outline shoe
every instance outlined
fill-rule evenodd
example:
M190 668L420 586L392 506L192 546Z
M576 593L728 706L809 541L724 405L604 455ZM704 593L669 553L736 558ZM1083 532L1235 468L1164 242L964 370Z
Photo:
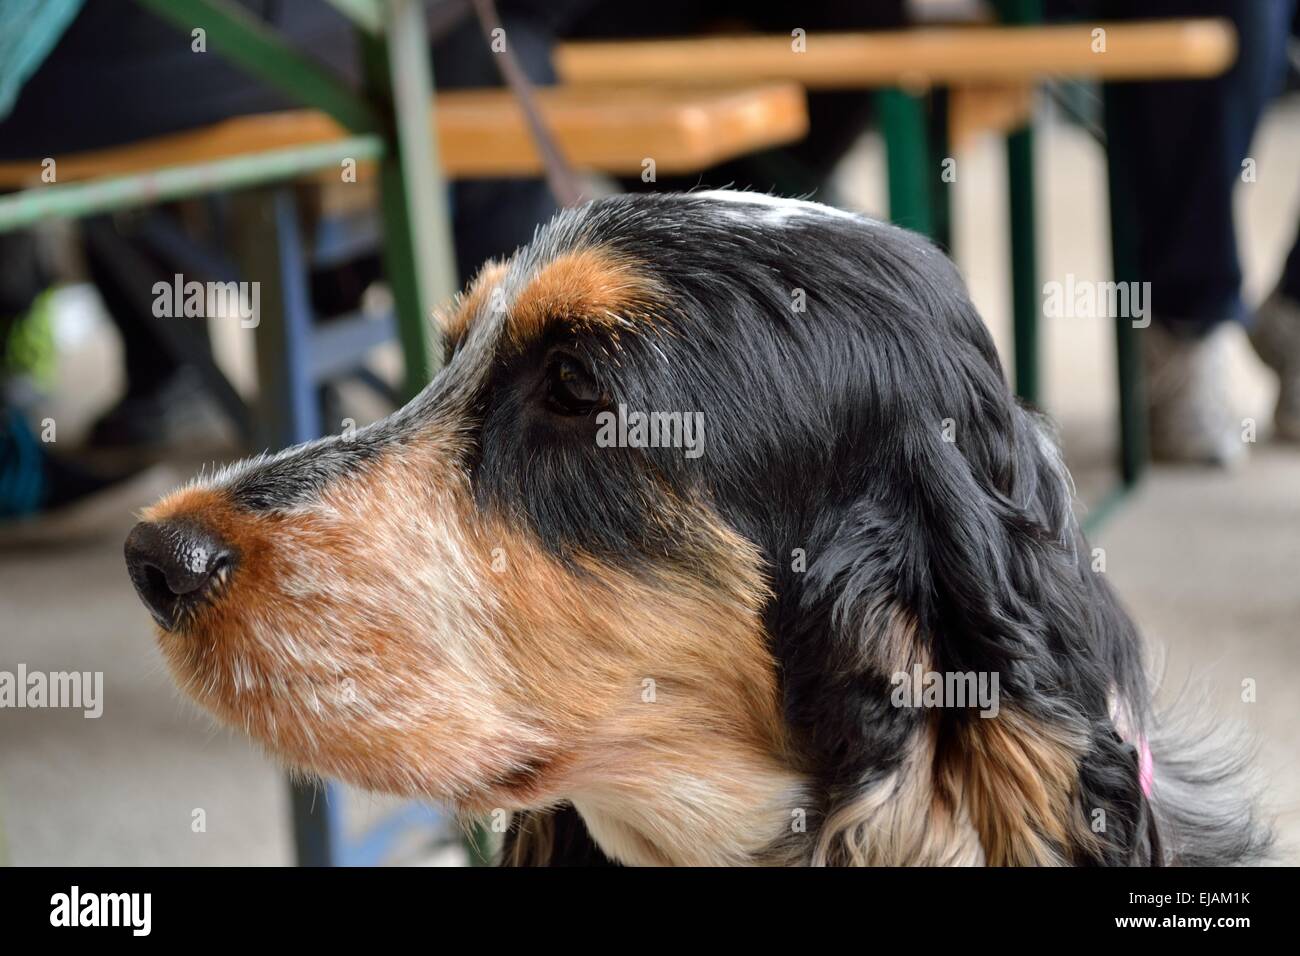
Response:
M114 476L99 475L55 457L33 436L25 421L15 410L0 410L0 548L65 543L88 538L129 523L135 510L177 484L176 474L161 466Z
M1143 331L1143 359L1147 389L1150 448L1153 459L1162 462L1232 467L1245 460L1248 450L1229 390L1229 347L1226 324L1221 324L1202 336L1187 336L1156 322Z
M1255 323L1250 332L1250 339L1259 358L1279 375L1279 390L1274 419L1277 436L1287 441L1300 442L1300 302L1277 291L1257 310Z

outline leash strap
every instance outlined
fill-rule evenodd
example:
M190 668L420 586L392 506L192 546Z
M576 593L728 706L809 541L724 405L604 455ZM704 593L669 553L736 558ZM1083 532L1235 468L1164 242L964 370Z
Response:
M533 140L542 159L548 186L557 202L566 208L581 202L581 191L577 177L546 125L536 101L533 86L508 43L499 52L493 51L499 72L518 101L523 112ZM472 0L485 40L491 45L494 31L500 30L504 33L494 0Z

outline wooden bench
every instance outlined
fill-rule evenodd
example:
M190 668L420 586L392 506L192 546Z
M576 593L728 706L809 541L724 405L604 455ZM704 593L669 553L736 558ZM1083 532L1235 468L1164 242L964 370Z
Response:
M644 159L653 157L659 174L694 172L742 154L799 139L805 134L808 122L803 90L791 82L767 82L742 86L667 89L590 87L538 89L537 98L550 129L573 166L616 174L640 174ZM318 111L300 110L227 119L214 125L108 149L56 157L58 182L70 182L105 176L137 174L185 164L247 155L253 152L342 141L347 134L334 119ZM542 164L520 108L509 91L495 90L446 91L437 95L436 120L444 174L453 178L532 176L542 173ZM41 157L29 161L0 163L0 188L40 185ZM321 174L338 180L335 170Z
M697 83L750 83L785 79L815 90L851 89L1023 81L1052 77L1083 76L1109 80L1216 75L1232 63L1236 53L1236 35L1226 21L1207 19L1017 27L924 28L878 33L812 33L805 38L806 52L795 52L790 35L724 36L644 41L577 42L560 45L555 67L565 84L655 83L674 85ZM1094 52L1094 30L1104 30L1105 52Z
M1226 70L1236 56L1236 36L1229 22L1213 19L1034 26L933 27L878 33L813 33L805 38L805 52L795 52L793 37L783 35L699 37L661 40L564 43L557 52L556 68L566 84L654 83L664 85L791 80L813 91L898 87L913 93L934 86L950 86L949 139L958 148L984 129L1004 132L1024 124L1032 107L1032 84L1046 78L1084 77L1108 81L1211 76ZM1096 50L1104 36L1104 53Z

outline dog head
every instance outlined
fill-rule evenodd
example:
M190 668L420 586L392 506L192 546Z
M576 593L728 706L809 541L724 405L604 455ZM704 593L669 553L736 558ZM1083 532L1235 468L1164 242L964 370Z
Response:
M1146 699L1133 631L1092 571L1072 517L1069 482L1043 425L1009 396L991 340L947 258L918 235L813 204L735 192L609 198L561 214L507 263L487 266L445 317L446 366L418 398L383 422L225 468L152 506L126 545L133 581L159 622L162 650L183 688L225 722L245 730L294 766L377 790L447 800L466 812L522 811L509 847L517 860L552 859L558 820L620 862L1109 862L1146 853L1135 751L1115 733L1116 700L1136 727ZM898 700L928 674L993 675L994 708Z

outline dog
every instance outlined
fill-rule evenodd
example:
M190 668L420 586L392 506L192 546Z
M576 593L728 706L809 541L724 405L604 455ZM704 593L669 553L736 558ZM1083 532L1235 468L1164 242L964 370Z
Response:
M158 624L161 649L182 688L221 721L245 731L292 767L378 791L446 802L464 815L510 814L503 864L774 865L1146 865L1250 863L1266 850L1269 836L1240 777L1243 760L1203 739L1191 750L1154 718L1140 637L1100 573L1072 512L1073 489L1047 422L1011 397L992 340L948 258L918 234L810 202L742 191L608 197L561 213L507 262L488 264L442 318L446 364L417 399L370 427L238 463L175 492L147 510L125 544L130 578Z

